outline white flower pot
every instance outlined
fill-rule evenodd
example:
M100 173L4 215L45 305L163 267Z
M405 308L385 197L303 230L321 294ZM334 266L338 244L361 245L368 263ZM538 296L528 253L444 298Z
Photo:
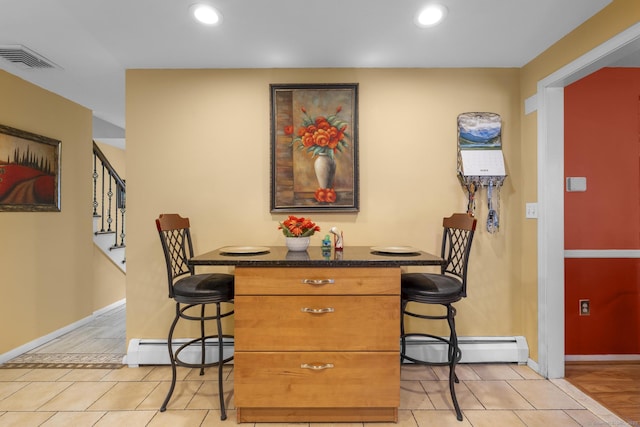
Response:
M306 251L310 243L310 237L286 237L285 239L287 247L289 251Z

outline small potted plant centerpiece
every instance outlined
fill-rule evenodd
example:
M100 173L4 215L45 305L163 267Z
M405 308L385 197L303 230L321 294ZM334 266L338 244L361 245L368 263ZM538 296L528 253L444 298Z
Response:
M308 247L310 243L310 238L316 231L320 231L320 227L315 224L310 218L298 217L291 215L284 221L280 223L278 229L281 229L285 237L287 248L291 251L305 251Z

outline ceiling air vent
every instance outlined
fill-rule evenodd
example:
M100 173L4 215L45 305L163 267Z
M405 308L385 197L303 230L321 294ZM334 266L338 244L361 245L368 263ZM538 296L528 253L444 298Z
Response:
M0 58L4 59L21 68L26 69L39 69L58 68L57 66L42 56L27 48L21 45L0 45Z

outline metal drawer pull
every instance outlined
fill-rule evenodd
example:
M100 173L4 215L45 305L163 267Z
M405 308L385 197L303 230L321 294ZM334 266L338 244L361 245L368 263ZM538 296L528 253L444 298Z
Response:
M317 314L331 313L335 311L335 309L331 307L323 308L310 308L304 307L300 309L302 310L301 311L306 313Z
M324 365L319 365L303 363L301 366L302 369L321 370L332 368L334 368L334 365L330 363L322 364Z
M335 283L335 279L302 279L302 283L305 284L318 285L331 284Z

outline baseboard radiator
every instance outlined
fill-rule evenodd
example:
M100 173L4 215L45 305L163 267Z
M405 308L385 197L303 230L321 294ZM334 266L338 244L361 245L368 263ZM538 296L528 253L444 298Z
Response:
M525 338L520 336L512 337L459 337L459 343L462 353L461 363L511 363L526 364L529 356L529 349ZM127 354L123 362L130 367L137 367L143 365L161 365L170 364L166 340L132 339L129 344ZM433 361L446 361L447 349L446 345L439 341L422 338L411 337L407 342L407 354L415 358ZM200 357L200 348L197 344L185 349L181 355L183 360L197 362ZM217 341L206 342L207 360L216 361L218 353ZM233 354L233 339L224 339L223 350L225 358ZM174 340L175 348L188 340Z
M130 367L138 367L142 365L169 365L170 363L168 352L167 340L139 339L131 339L123 362ZM201 348L200 344L192 344L181 352L180 357L184 362L191 363L199 363L201 358ZM206 361L216 362L218 358L218 345L217 340L206 341L205 347ZM223 358L229 358L233 353L233 340L226 337L223 341ZM175 339L172 346L174 351L190 339Z
M529 351L525 336L510 336L508 337L458 337L459 345L462 355L460 363L511 363L526 364L529 356ZM436 340L410 336L407 340L407 355L419 360L426 360L438 362L446 362L448 347L443 343Z

